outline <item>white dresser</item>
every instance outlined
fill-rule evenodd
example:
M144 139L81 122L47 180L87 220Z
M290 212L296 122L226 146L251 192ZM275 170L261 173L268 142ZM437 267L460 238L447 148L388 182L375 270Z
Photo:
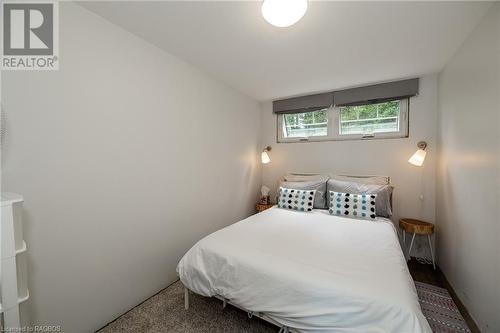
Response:
M21 327L22 323L25 324L25 320L21 320L20 304L26 301L29 297L27 278L27 246L23 238L22 210L23 198L20 194L3 192L1 195L1 208L0 249L1 264L0 269L0 315L1 313L0 329L12 331Z

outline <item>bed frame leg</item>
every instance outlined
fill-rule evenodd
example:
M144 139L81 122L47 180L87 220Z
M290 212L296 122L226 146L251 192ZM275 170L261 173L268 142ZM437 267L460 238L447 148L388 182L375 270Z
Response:
M184 288L184 302L185 310L188 310L189 308L189 289L185 287Z
M278 333L290 333L290 331L288 327L286 326L281 326L281 327Z

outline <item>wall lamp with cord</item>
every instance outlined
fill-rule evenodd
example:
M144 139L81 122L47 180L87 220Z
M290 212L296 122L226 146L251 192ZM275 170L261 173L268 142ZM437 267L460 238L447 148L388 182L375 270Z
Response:
M426 151L425 150L427 146L427 144L425 141L421 141L417 143L418 150L412 155L408 161L411 164L419 167L422 166L425 160L426 155Z
M268 146L264 148L261 154L261 160L262 164L267 164L271 161L269 156L268 153L273 148L270 146Z

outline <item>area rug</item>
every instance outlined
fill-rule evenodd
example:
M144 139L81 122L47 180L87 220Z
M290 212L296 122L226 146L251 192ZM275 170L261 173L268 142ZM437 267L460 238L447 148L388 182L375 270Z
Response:
M428 284L419 282L415 282L420 304L423 312L429 323L434 333L455 333L462 332L469 333L471 332L454 301L446 289L438 287Z
M217 333L221 332L234 333L240 332L257 333L277 333L279 328L255 317L250 319L245 312L230 306L223 309L221 301L214 298L203 297L193 294L190 298L190 310L184 310L183 285L178 281L118 318L101 329L99 333L178 333ZM435 333L461 333L470 331L455 304L446 290L425 283L415 282L422 309L431 327Z

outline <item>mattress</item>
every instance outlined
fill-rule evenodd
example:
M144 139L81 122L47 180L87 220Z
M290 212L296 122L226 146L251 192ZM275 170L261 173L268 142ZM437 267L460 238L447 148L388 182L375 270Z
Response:
M250 311L264 313L278 323L303 332L378 332L383 333L432 332L421 311L415 287L399 244L393 223L389 219L379 218L374 221L357 220L329 215L326 210L315 210L310 213L291 211L274 207L220 230L202 239L187 252L178 264L177 271L182 283L193 292L205 296L219 296Z

